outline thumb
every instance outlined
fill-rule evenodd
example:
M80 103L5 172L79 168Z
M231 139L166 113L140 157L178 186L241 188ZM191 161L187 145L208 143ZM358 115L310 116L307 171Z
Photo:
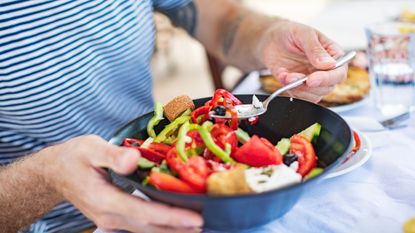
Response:
M103 167L111 169L115 172L120 174L125 175L132 173L137 168L138 160L141 154L137 150L130 148L120 147L108 144L101 147L101 152L96 151L92 157L91 161L95 167Z
M322 45L318 37L317 33L313 31L313 33L309 36L304 38L305 41L303 41L304 45L304 51L309 61L312 65L315 68L319 70L326 70L331 68L335 66L336 61L335 60L326 50Z

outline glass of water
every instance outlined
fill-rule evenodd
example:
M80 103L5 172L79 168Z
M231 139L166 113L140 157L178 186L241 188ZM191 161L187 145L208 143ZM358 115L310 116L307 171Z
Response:
M389 23L380 23L366 29L368 44L367 50L369 61L369 70L374 90L374 95L376 106L385 116L392 116L407 111L415 110L415 31L412 31L411 28L415 29L415 24L392 22Z

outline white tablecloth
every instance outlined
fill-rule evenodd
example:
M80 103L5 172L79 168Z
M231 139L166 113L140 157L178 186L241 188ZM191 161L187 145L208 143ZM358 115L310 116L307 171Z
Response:
M361 167L348 174L323 181L316 186L306 191L302 198L292 210L282 218L253 232L380 232L402 232L402 227L405 221L415 216L415 117L411 117L408 127L399 130L370 133L365 133L374 146L372 158ZM373 116L376 112L367 106L344 114L345 116L356 115Z

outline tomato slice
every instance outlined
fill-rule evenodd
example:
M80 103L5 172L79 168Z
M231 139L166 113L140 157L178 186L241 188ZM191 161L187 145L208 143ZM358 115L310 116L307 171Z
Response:
M202 158L198 156L192 156L194 157L190 157L188 161L183 168L179 172L179 174L180 178L188 184L195 190L201 193L205 193L206 191L207 182L207 178L209 174L208 168L205 160Z
M165 191L181 193L199 193L196 191L190 186L184 182L177 178L168 174L163 173L154 171L152 171L149 176L149 184L150 184L160 190Z
M167 154L167 153L172 147L163 143L153 142L148 146L147 150L148 149L158 152L162 154ZM144 142L144 140L141 140L129 138L125 138L122 144L122 146L134 148L142 146L142 145Z
M259 167L271 165L277 165L282 163L282 156L279 151L269 147L269 145L265 144L258 136L254 135L254 136L234 153L233 158L239 162L255 167Z
M153 162L160 163L166 158L166 155L150 149L138 147L136 147L137 150L140 151L141 156L142 156L147 159Z
M302 136L298 135L293 135L290 140L291 142L290 153L295 154L298 156L298 160L299 166L297 173L301 174L303 177L307 175L312 169L316 167L317 163L317 158L314 149L312 145L307 139Z
M235 153L238 147L238 141L236 135L236 134L232 129L227 126L223 124L214 124L210 132L215 143L216 144L223 149L225 149L227 143L231 146L231 154ZM209 150L206 148L202 156L208 160L213 160L217 162L221 162L223 161L219 158Z
M268 147L273 150L275 149L274 145L267 139L262 137L260 138L263 143Z
M192 111L191 115L191 119L193 123L202 123L208 119L209 115L210 114L208 114L211 108L210 106L206 106L206 105L198 108L193 111ZM202 122L198 122L198 120L199 116L203 116L203 117L201 121Z
M149 145L148 149L158 152L162 154L166 155L168 152L172 147L163 143L153 142Z
M351 151L346 157L344 161L341 163L343 164L349 160L360 148L361 147L361 143L360 138L356 131L353 131L354 143L354 145Z
M172 148L168 153L166 159L167 163L171 170L172 170L178 174L181 180L182 180L196 191L200 193L206 192L206 186L207 178L209 174L209 170L205 160L199 156L191 156L187 162L182 161L177 155L176 148Z
M206 160L206 161L208 168L208 173L209 175L216 172L220 172L229 170L235 167L235 165L233 164L226 164L212 160Z
M225 99L230 99L232 103L232 105L239 105L243 103L232 94L226 90L224 89L217 89L214 94L211 104L214 105L218 104L219 103L223 103Z
M130 138L125 138L122 143L122 146L128 147L132 147L132 148L141 146L144 142L145 141L141 140Z
M230 127L234 130L237 130L238 126L238 121L239 121L236 110L232 109L228 109L230 110L226 111L230 113L232 117L230 121L229 122Z
M354 152L354 153L358 151L360 149L361 145L360 137L359 136L356 131L353 131L354 140L355 144L354 142L354 147L352 148L352 152Z
M223 149L225 149L225 144L230 144L231 148L231 151L234 153L237 148L238 144L238 140L237 139L236 134L232 129L225 125L221 124L216 124L212 127L211 132L210 132L215 143Z
M190 150L195 154L199 155L202 154L206 146L205 146L204 142L199 133L197 130L192 130L188 132L187 131L187 136L191 138L192 139L191 142L186 143L186 148L188 151Z
M228 122L229 126L233 129L236 130L238 126L238 122L239 120L237 116L237 112L233 109L233 106L242 104L242 102L229 92L223 89L217 89L208 105L210 106L209 111L213 109L216 106L223 106L227 109L227 113L228 113L232 116L231 120L218 119L218 118L215 119L215 123L224 124L222 123Z
M203 153L203 157L207 160L211 160L219 163L223 163L223 161L213 153L207 148L206 147Z
M177 173L184 167L184 161L181 160L177 155L177 151L175 147L174 147L167 153L166 160L167 164L169 168L173 171Z
M149 147L148 148L144 148L140 147L143 143L145 141L141 140L129 138L125 138L122 144L122 146L123 146L136 149L136 150L140 151L141 156L153 162L160 163L166 158L166 155L168 151L169 151L171 147L167 145L160 143L151 143Z

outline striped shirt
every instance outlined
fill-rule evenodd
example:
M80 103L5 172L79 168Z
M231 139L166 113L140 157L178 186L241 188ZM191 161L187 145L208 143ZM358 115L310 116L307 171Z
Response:
M10 163L22 156L27 155L53 144L64 141L79 135L95 134L108 139L115 130L127 122L152 108L152 84L149 63L153 52L154 40L153 9L168 10L188 4L190 0L61 0L57 1L45 0L28 1L20 0L1 0L0 5L0 164ZM29 232L75 232L93 226L86 218L69 203L62 203L31 226Z

